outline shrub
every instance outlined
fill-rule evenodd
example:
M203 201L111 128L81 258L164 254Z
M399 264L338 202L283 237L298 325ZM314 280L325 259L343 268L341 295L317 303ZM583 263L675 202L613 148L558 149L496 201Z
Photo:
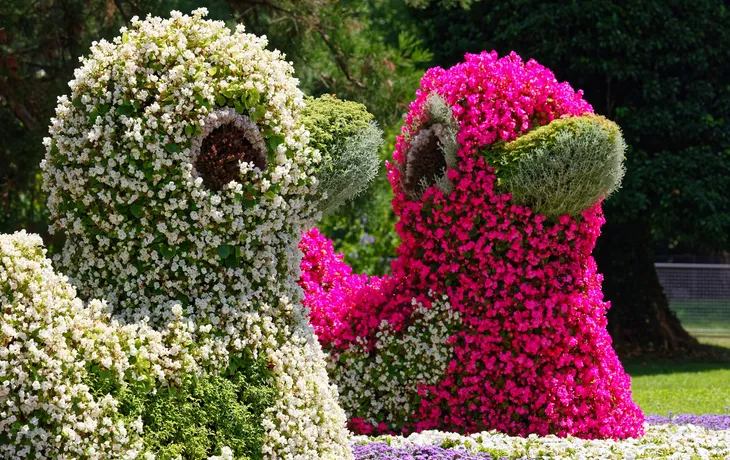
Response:
M324 215L328 215L345 202L353 198L365 190L377 173L379 164L377 152L382 142L382 133L376 126L372 116L362 104L348 101L342 101L330 95L324 95L319 98L308 98L300 119L312 136L311 145L319 150L322 156L322 161L316 175L319 185L317 190L326 195L319 207Z

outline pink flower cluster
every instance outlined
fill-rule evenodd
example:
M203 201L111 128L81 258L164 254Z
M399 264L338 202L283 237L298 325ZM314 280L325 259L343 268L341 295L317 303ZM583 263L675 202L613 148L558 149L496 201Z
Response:
M564 216L553 222L523 206L511 204L510 195L496 192L494 171L480 155L493 141L509 141L556 118L591 113L592 107L566 83L558 83L551 72L532 60L525 63L514 53L500 59L495 52L466 56L466 61L447 70L437 68L427 71L408 116L388 170L395 197L392 203L399 220L395 227L402 240L390 275L381 279L354 275L316 229L306 235L300 246L305 254L302 283L314 326L324 347L334 359L353 342L375 343L375 327L385 319L397 330L408 324L413 297L425 303L429 292L447 295L450 306L460 314L461 326L449 339L454 351L438 384L414 387L420 405L403 423L372 423L359 419L351 419L351 427L362 433L407 432L436 429L468 433L494 429L513 435L541 434L572 435L587 438L623 438L643 435L643 414L631 398L630 381L613 350L606 328L606 304L601 291L602 278L591 255L604 220L599 202L578 217ZM456 189L447 196L436 186L429 187L420 201L410 201L403 191L398 163L403 164L410 140L427 120L422 108L433 91L446 101L459 125L459 167L446 173ZM363 359L374 359L378 352L375 346Z
M305 305L310 309L310 322L325 349L338 348L345 349L359 337L367 337L378 326L377 317L369 316L370 310L361 310L356 307L362 304L373 305L385 302L380 295L381 278L352 274L352 270L343 260L343 254L335 253L331 242L315 228L305 234L299 246L304 255L301 264L301 272L300 285L304 288L306 295Z

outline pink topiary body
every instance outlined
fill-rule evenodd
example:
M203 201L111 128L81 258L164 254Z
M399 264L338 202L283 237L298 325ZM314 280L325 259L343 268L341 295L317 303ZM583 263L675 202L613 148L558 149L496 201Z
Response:
M551 72L534 61L524 62L514 53L500 59L494 52L466 56L466 61L447 70L435 68L425 73L387 171L395 194L393 206L399 220L395 227L402 240L391 274L382 278L354 275L316 228L305 235L300 247L304 253L301 281L315 330L331 361L329 367L354 430L364 434L409 432L436 429L468 433L494 429L513 435L541 434L573 435L585 438L623 438L643 435L643 414L631 398L630 381L611 346L605 315L609 304L602 300L601 279L591 254L604 221L600 201L576 216L565 215L552 219L513 202L511 194L499 191L495 170L480 153L496 142L508 142L557 118L592 114L592 107L566 83L558 83ZM423 109L434 92L449 106L458 125L456 166L447 168L448 190L431 184L417 200L403 190L408 148L428 118ZM428 310L437 305L444 321L427 320Z

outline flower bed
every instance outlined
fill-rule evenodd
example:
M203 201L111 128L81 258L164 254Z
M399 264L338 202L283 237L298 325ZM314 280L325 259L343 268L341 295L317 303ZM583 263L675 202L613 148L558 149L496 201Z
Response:
M495 431L477 433L467 436L437 431L427 431L406 437L388 436L375 437L357 436L352 438L355 458L359 460L412 459L461 459L465 460L490 459L580 459L589 458L612 459L730 459L730 415L702 415L682 414L671 417L648 416L644 427L645 437L620 440L585 440L573 437L560 438L555 436L542 437L531 435L525 438L509 436Z

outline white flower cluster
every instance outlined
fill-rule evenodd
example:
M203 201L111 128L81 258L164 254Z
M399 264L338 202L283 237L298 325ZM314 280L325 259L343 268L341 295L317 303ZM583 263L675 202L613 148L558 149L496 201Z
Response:
M402 427L407 424L414 411L418 410L418 390L420 385L437 385L453 355L453 346L447 341L461 325L458 312L451 308L447 296L432 300L430 307L412 298L414 308L409 324L398 332L388 321L383 321L379 326L374 346L379 350L375 359L371 359L370 346L363 341L353 345L344 352L333 356L328 363L330 374L340 393L340 402L350 417L357 417L375 426L384 421L391 427Z
M172 321L164 331L155 331L145 324L121 326L108 317L109 310L103 302L96 300L84 305L66 279L54 272L37 235L28 235L24 231L11 235L0 235L0 299L3 311L0 321L0 451L2 458L40 458L54 456L93 458L135 458L142 448L140 420L124 420L117 412L117 401L109 395L96 395L88 383L91 376L113 378L141 388L152 388L156 383L181 374L199 372L195 360L184 352L192 339L186 323Z
M601 459L610 460L641 459L654 460L693 460L698 459L717 460L730 458L730 430L714 430L692 425L645 425L645 436L638 438L629 438L622 440L588 440L572 437L560 438L553 435L542 437L533 434L527 437L510 436L494 431L478 433L469 436L435 431L427 431L412 434L406 438L391 436L384 436L376 438L363 436L352 436L353 442L363 444L374 442L386 442L395 447L411 445L432 445L478 452L489 452L493 458L507 458L511 459L526 458L541 460Z
M87 303L84 307L70 292L65 297L75 308L67 316L82 322L68 334L81 341L76 354L50 347L47 359L62 361L65 373L97 365L99 372L113 371L125 385L136 381L135 366L147 366L143 377L153 388L175 382L186 373L215 373L227 368L231 358L244 352L269 359L278 401L266 411L264 452L267 458L300 459L351 459L346 436L344 411L338 406L336 391L327 380L323 354L300 303L298 239L315 215L315 170L320 152L308 147L307 131L296 120L304 101L291 68L278 51L266 51L266 39L245 33L241 25L231 32L222 22L205 20L205 8L186 16L174 11L169 19L134 20L113 42L97 41L70 83L71 97L60 96L42 168L54 230L65 233L66 242L59 262ZM267 149L266 170L241 162L239 177L218 190L209 189L193 166L205 138L227 122L245 131L254 149ZM46 399L30 382L14 380L13 391L85 421L97 438L89 437L84 452L105 451L110 442L128 446L114 451L134 457L137 440L125 440L98 428L114 417L114 403L95 393L94 399L106 412L86 404L57 407L55 398ZM10 310L18 316L17 360L32 360L30 330L56 327L48 314L28 324L26 308L10 301ZM64 432L74 428L59 415L43 422ZM62 391L80 375L55 373ZM140 352L145 340L160 345ZM135 427L142 437L145 428L135 421ZM0 431L13 434L15 424ZM103 304L108 316L95 311ZM0 367L15 361L3 358Z
M312 332L307 317L299 308L295 316L298 324L281 332L290 339L269 354L276 375L280 376L279 384L282 390L273 410L276 418L267 420L268 425L267 437L264 446L264 453L276 458L279 452L319 452L317 459L328 460L345 460L353 457L349 449L348 433L337 428L345 423L345 415L337 400L337 389L330 387L321 347L316 337ZM297 459L316 458L298 454ZM339 425L333 425L332 420L338 421Z

